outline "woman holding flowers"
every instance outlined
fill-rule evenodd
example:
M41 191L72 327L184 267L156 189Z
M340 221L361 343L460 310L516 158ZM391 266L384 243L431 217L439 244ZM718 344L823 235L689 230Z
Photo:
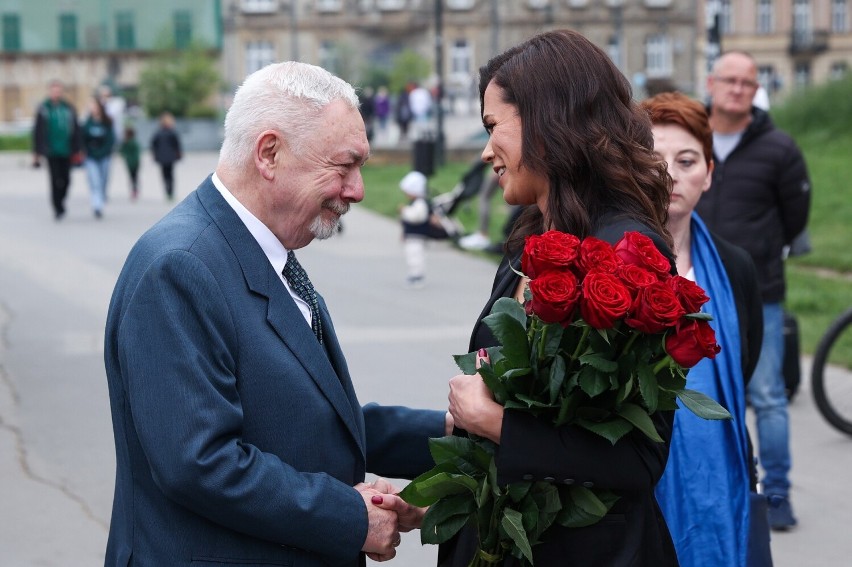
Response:
M760 352L763 323L756 269L748 253L710 233L694 210L703 193L709 189L713 170L712 133L704 107L697 101L679 93L662 93L641 103L652 119L655 153L667 163L673 186L667 226L673 236L678 272L701 286L711 298L705 307L714 317L712 324L722 349L719 356L699 362L689 373L689 386L717 399L735 418L722 423L704 421L687 412L676 412L668 466L655 492L671 531L681 565L693 567L727 565L771 565L765 503L760 507L761 497L754 494L755 502L755 529L749 542L750 491L755 490L756 478L745 418L745 387L754 369Z
M512 296L523 303L527 280L517 272L535 269L534 264L520 266L526 240L553 230L583 239L592 236L614 245L629 231L651 238L628 246L628 252L649 258L653 268L667 275L675 272L671 243L665 224L671 182L663 163L653 155L653 141L649 119L632 100L629 83L602 50L576 32L565 30L543 33L493 58L480 71L480 99L483 124L490 137L481 157L494 167L507 204L528 206L507 243L506 256L498 270L490 298L473 329L470 347L487 362L486 348L497 346L497 339L482 321L499 299ZM653 491L666 466L674 411L667 409L653 412L650 418L659 442L635 430L614 443L577 425L555 426L535 416L499 405L478 375L458 375L450 381L449 408L459 429L498 444L494 459L498 485L522 481L544 481L557 485L574 485L611 491L617 499L602 520L581 528L552 524L532 549L534 566L658 566L678 565L673 544ZM467 526L439 550L439 565L464 567L474 561L506 566L522 564L508 553L499 557L479 555L476 531ZM612 257L602 254L601 263Z

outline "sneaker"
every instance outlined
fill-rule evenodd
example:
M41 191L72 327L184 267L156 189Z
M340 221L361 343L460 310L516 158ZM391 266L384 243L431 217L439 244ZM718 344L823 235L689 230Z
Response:
M770 527L773 531L786 531L793 527L797 524L797 520L793 515L792 507L788 497L777 495L770 495L768 498L769 507L768 508L768 515Z
M485 236L478 232L476 232L459 239L459 246L464 249L469 250L483 250L490 245L490 240Z

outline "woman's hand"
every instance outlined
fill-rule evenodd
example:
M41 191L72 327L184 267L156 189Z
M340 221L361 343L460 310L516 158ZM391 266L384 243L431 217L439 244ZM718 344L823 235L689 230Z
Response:
M493 395L487 387L479 374L471 375L461 374L450 379L449 407L449 411L453 418L455 426L459 427L473 434L487 438L499 444L501 435L504 408L493 399ZM488 356L484 349L480 349L477 359L477 369L482 361L488 362Z

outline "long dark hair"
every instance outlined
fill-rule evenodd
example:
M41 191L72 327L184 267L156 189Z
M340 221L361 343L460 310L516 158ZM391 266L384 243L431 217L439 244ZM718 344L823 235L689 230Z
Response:
M522 123L522 166L547 176L550 184L547 220L537 207L528 207L517 223L507 243L508 252L519 250L526 236L552 228L574 234L581 238L591 234L602 215L609 211L630 216L654 229L671 245L671 237L665 226L672 183L664 163L653 156L653 140L650 121L633 100L629 83L605 53L583 36L571 30L559 30L540 34L496 56L480 69L479 93L482 108L486 88L492 81L503 90L503 101L516 107Z

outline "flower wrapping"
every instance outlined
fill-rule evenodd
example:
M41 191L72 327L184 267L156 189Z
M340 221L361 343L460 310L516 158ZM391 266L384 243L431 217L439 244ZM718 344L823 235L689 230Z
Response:
M507 409L532 413L556 427L573 426L587 429L614 444L627 435L643 434L653 442L663 442L650 417L657 412L677 410L677 399L694 414L707 419L731 419L730 414L707 395L686 388L687 370L703 358L713 358L719 351L708 314L699 311L709 298L699 286L683 277L671 275L669 261L646 235L630 231L614 246L593 236L582 239L555 230L527 237L521 261L522 274L529 278L523 305L511 298L499 299L483 322L491 329L500 346L488 348L489 362L477 368L476 352L454 357L465 374L479 373L496 400ZM470 566L498 565L508 553L525 565L533 565L533 548L552 524L579 528L601 520L619 497L606 489L542 481L520 481L498 486L494 456L497 445L485 438L456 436L429 440L435 467L416 478L400 494L410 504L429 507L420 530L422 543L445 543L467 524L477 528L479 548Z

